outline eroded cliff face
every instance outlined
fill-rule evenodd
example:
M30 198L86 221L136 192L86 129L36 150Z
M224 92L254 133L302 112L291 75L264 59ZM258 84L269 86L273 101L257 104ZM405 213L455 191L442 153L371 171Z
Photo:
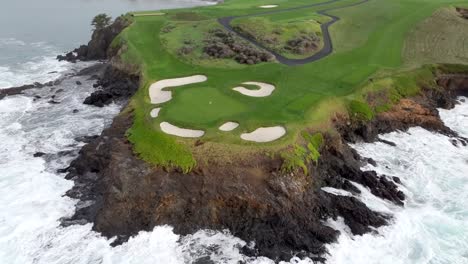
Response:
M350 196L337 196L323 191L321 187L334 187L356 194L360 192L350 181L364 185L375 195L399 205L404 205L404 195L398 188L399 179L378 175L374 172L364 172L360 170L361 165L372 160L364 160L346 143L360 140L371 141L379 140L377 134L398 130L405 130L412 126L419 126L455 137L455 141L466 144L465 140L461 139L441 122L436 107L452 108L457 94L468 90L468 75L445 75L438 78L439 89L427 89L420 96L402 100L390 110L377 116L373 121L365 123L353 122L344 117L337 117L335 121L339 135L327 135L318 164L310 166L308 175L301 173L281 173L281 160L261 153L253 154L224 164L216 160L200 163L192 173L184 174L176 170L166 170L149 165L134 155L131 145L126 138L125 133L132 123L132 114L127 112L116 117L112 126L82 149L78 158L71 164L67 178L75 181L75 187L66 194L81 201L72 219L64 220L64 224L88 222L94 222L94 229L108 236L118 236L118 244L142 230L152 230L154 226L165 224L173 226L178 234L189 234L201 229L229 230L235 235L247 241L255 241L256 249L243 248L247 254L266 256L277 260L290 258L293 254L306 255L315 259L325 252L324 244L334 242L339 233L324 224L325 219L342 217L354 234L363 234L387 223L390 217L373 211L357 199Z

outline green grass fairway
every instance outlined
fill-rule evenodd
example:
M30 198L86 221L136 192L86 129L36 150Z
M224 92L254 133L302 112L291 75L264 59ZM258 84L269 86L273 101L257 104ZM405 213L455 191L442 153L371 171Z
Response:
M257 6L273 4L280 5L274 10L322 2L324 0L227 0L222 4L198 8L155 11L166 14L155 16L135 16L133 24L115 39L116 43L125 43L126 49L122 56L124 62L140 66L144 84L132 100L135 116L135 124L129 131L129 137L143 158L154 163L181 167L185 170L192 168L196 159L192 155L193 140L180 139L165 135L159 129L159 124L163 121L206 130L206 134L201 140L212 142L223 148L244 147L264 149L275 149L293 143L304 128L327 127L328 119L337 111L365 109L355 101L366 103L366 92L382 89L390 93L392 99L416 93L415 86L431 74L430 68L415 70L424 64L439 62L467 63L467 22L456 16L452 6L467 5L468 1L450 0L371 0L367 3L327 12L342 19L330 27L334 50L331 55L313 63L290 67L275 62L263 63L251 66L242 65L232 60L213 60L202 57L202 38L210 28L220 27L216 20L220 17L253 14L266 11ZM173 100L158 106L150 105L148 86L157 80L201 74L208 76L207 82L174 89ZM316 11L350 5L361 0L343 0L310 8L261 16L264 21L286 25L292 21L302 21L306 18L322 20ZM288 130L285 138L268 144L253 144L240 140L239 134L259 127L282 125ZM232 91L233 88L248 80L274 84L277 88L269 98L251 98ZM189 40L195 48L194 54L184 58L176 53L183 40ZM236 121L241 124L234 132L220 133L216 128L226 121ZM378 111L388 108L393 99L371 106L371 110ZM155 119L148 115L153 107L162 107L161 116ZM384 79L384 81L372 82L371 80Z

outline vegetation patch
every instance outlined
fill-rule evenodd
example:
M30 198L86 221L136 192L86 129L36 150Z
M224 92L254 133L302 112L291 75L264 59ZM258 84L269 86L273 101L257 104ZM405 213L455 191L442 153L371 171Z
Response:
M304 174L308 174L308 165L312 162L317 163L320 157L320 149L324 141L322 133L310 134L306 132L301 134L306 142L306 147L296 144L288 150L282 153L281 157L283 161L282 168L283 173L290 173L302 169Z
M374 115L374 113L371 107L365 102L363 102L355 100L351 100L349 103L349 113L351 117L351 118L362 121L369 121L373 119Z
M468 19L463 18L463 16L453 8L444 8L435 12L433 15L419 23L410 33L405 42L403 53L405 59L408 64L441 63L468 63Z
M203 48L203 52L210 57L220 59L233 59L239 63L251 65L273 60L273 56L270 54L253 46L247 42L239 39L229 32L223 29L214 29L209 31L209 33L204 40L205 44Z
M204 21L202 22L188 22L170 23L166 24L162 30L162 42L167 50L179 58L189 63L194 64L211 67L221 67L225 68L238 67L243 64L251 65L271 61L275 58L271 54L255 47L246 41L236 36L219 26L216 21Z
M307 57L312 55L321 49L323 45L322 34L319 22L313 19L309 19L286 21L271 21L270 19L263 17L252 17L234 20L233 25L235 30L250 38L254 39L266 47L287 57L296 58L300 58Z
M178 21L196 21L205 20L209 18L196 12L177 12L171 16L172 19Z

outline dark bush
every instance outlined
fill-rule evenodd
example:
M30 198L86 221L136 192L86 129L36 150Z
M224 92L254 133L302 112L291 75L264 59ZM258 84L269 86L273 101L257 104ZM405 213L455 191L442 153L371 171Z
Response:
M221 58L225 59L232 58L238 62L238 63L251 65L272 60L273 56L266 52L258 49L246 42L236 38L231 33L221 29L215 29L210 31L205 41L205 45L203 48L203 52L207 55L213 58Z
M283 49L293 52L291 53L299 54L301 55L314 50L318 49L320 40L320 38L314 34L309 34L311 35L302 35L293 39L287 41L286 45Z

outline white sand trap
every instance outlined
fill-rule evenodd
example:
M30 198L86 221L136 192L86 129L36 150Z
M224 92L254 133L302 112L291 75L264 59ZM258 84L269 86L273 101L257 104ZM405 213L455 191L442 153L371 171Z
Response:
M286 131L284 127L280 126L274 126L276 127L271 127L259 128L254 131L250 133L245 133L241 134L241 138L244 140L248 141L261 142L270 142L276 140L280 138L286 134Z
M258 7L262 8L275 8L279 6L277 5L263 5Z
M172 100L172 91L163 91L164 88L172 87L176 87L185 85L203 82L207 81L207 77L203 75L194 75L194 76L178 78L161 80L154 83L150 86L149 91L150 98L152 104L158 104L166 102Z
M239 126L239 124L235 122L227 122L225 123L219 127L219 130L224 131L226 132L231 131L235 129Z
M270 96L275 89L275 86L270 84L259 82L245 82L242 84L250 85L254 85L260 87L260 89L255 90L251 90L244 87L236 87L232 89L244 95L254 97L265 97Z
M159 116L159 111L160 113L161 108L155 108L150 112L150 116L153 118L155 118Z
M201 130L196 130L180 128L171 124L167 122L162 122L160 125L162 131L168 134L180 137L189 138L197 138L202 136L206 133L205 132Z

